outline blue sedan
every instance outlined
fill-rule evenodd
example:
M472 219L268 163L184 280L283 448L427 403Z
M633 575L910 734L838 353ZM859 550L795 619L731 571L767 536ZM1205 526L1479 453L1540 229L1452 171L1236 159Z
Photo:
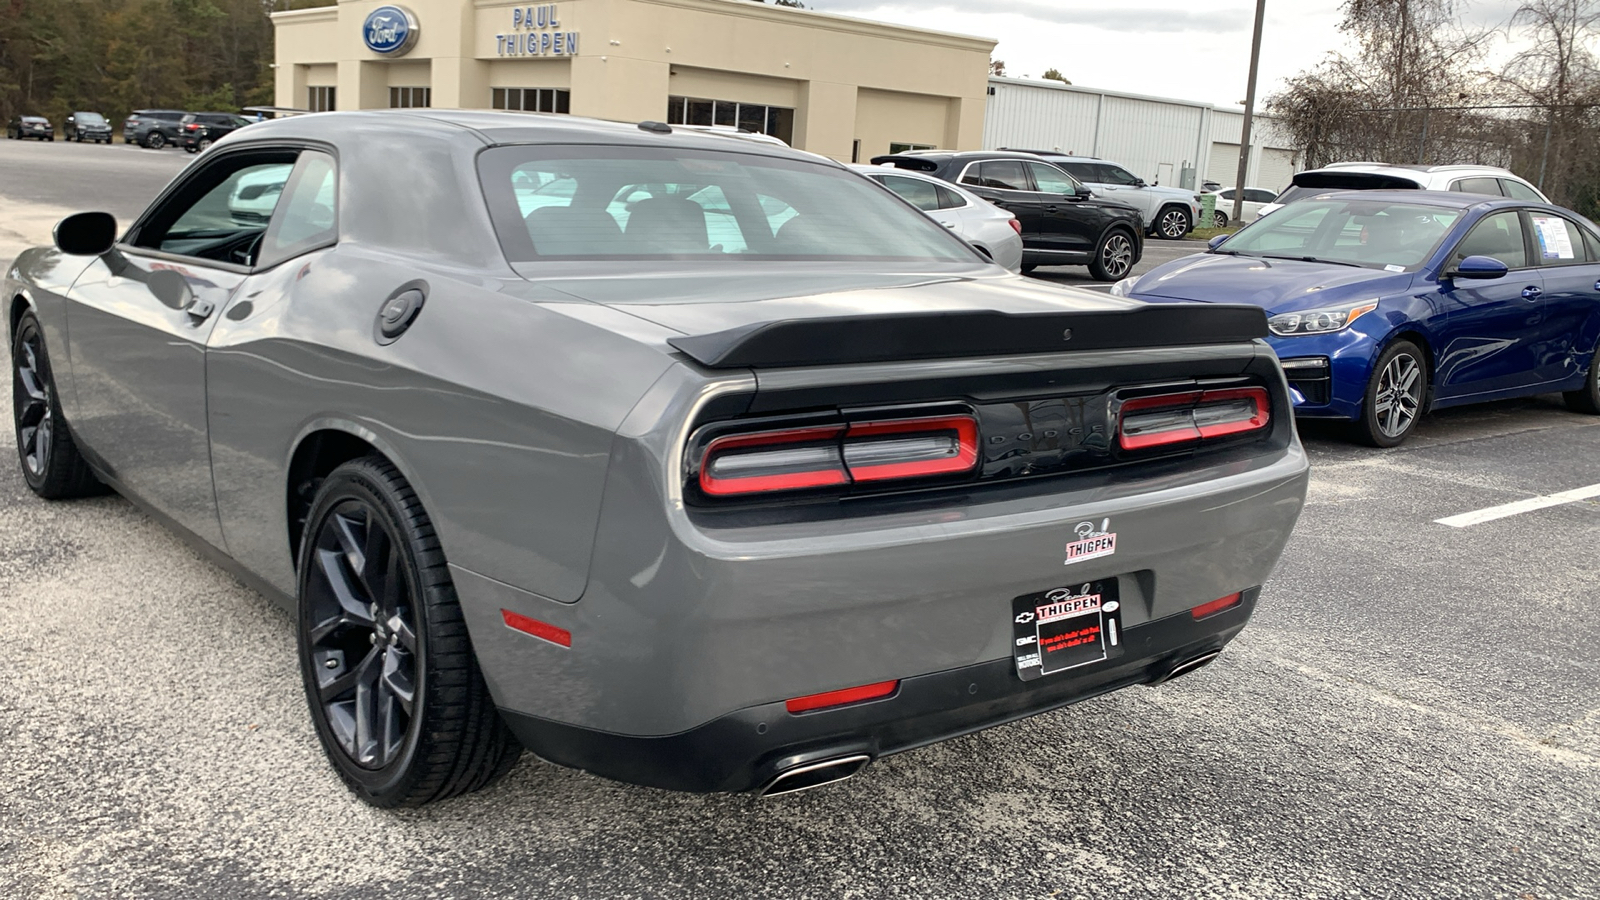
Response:
M1298 202L1229 236L1213 239L1209 251L1177 260L1114 285L1113 294L1154 302L1249 302L1267 310L1272 344L1290 381L1297 416L1350 420L1359 439L1381 448L1400 444L1429 409L1559 391L1573 410L1600 414L1595 362L1600 333L1600 235L1587 219L1552 205L1447 192L1331 192Z

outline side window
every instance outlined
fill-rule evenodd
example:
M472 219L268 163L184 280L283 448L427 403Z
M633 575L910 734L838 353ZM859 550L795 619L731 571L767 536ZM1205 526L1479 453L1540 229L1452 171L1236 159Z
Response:
M1013 160L996 160L980 163L978 170L979 174L979 185L990 188L1018 191L1031 191L1032 187L1028 180L1021 161Z
M1076 162L1063 162L1058 165L1081 182L1087 182L1104 183L1095 165Z
M1583 235L1588 257L1590 261L1600 261L1600 239L1587 229L1580 229Z
M969 203L964 197L945 187L935 186L939 201L939 209L953 209L966 207Z
M1457 192L1495 196L1502 196L1499 180L1491 177L1478 177L1458 180L1451 185L1451 190Z
M881 182L893 192L924 211L940 209L938 190L936 186L930 183L916 179L896 176L881 176Z
M1236 190L1230 188L1226 190L1218 192L1219 199L1231 201L1235 199Z
M1506 196L1524 201L1539 202L1546 202L1534 190L1527 185L1517 180L1506 178L1500 178L1500 184Z
M1580 264L1588 261L1582 230L1574 223L1560 216L1535 212L1529 214L1538 255L1538 264L1549 266Z
M135 246L159 251L244 266L254 265L265 233L291 173L297 153L293 150L224 156L192 175L140 225L132 241Z
M318 151L307 150L301 153L284 189L281 206L263 238L259 265L272 265L312 249L332 243L337 237L337 212L336 165L332 155Z
M1045 193L1068 195L1075 193L1077 186L1067 174L1053 166L1047 164L1029 162L1028 166L1031 171L1038 190Z
M1460 243L1451 258L1449 268L1453 268L1465 257L1475 255L1487 256L1500 260L1513 269L1528 266L1520 214L1513 210L1493 214L1480 221Z
M1272 192L1259 189L1245 189L1245 199L1250 202L1266 203L1270 203L1274 201L1276 195Z
M1139 179L1130 172L1118 166L1109 164L1102 164L1098 167L1103 171L1105 176L1104 180L1109 183L1125 186L1132 186L1137 184Z

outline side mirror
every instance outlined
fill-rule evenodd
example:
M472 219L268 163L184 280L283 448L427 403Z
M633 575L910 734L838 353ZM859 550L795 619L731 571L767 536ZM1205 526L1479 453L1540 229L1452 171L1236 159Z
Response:
M116 242L117 224L114 216L104 212L83 212L66 217L55 226L53 233L55 246L62 252L70 255L97 256L108 252Z
M1136 179L1133 185L1134 187L1139 188L1148 187L1147 183L1141 179Z
M1509 268L1504 262L1489 256L1473 255L1465 258L1452 270L1445 273L1445 277L1450 278L1485 280L1501 278L1508 274Z
M1208 242L1208 248L1213 250L1217 248L1233 235L1227 234L1220 234L1212 237Z
M1080 185L1075 188L1073 196L1080 200L1090 199L1094 196L1093 192L1090 188Z

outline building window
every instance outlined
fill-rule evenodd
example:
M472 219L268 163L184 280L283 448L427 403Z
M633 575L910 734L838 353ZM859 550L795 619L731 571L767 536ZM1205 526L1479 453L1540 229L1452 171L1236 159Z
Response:
M390 108L426 108L431 107L431 87L390 87Z
M897 154L911 151L922 150L931 150L936 149L935 145L929 144L895 142L891 142L889 146L889 154Z
M513 88L492 88L492 108L502 110L513 110L564 114L570 112L570 91L565 89Z
M332 111L336 109L336 88L332 86L312 86L308 88L309 96L307 108L313 112Z
M712 125L734 127L747 132L771 135L792 144L793 121L794 109L738 102L673 96L669 98L667 124Z

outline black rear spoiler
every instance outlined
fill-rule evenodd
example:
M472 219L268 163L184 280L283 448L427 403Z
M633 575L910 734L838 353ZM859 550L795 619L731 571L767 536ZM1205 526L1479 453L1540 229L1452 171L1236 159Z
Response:
M1197 304L1156 304L1128 309L1011 314L991 311L969 311L816 318L760 323L710 334L669 338L668 344L709 368L770 368L1031 354L1067 351L1144 348L1244 342L1268 335L1265 310L1252 305Z

